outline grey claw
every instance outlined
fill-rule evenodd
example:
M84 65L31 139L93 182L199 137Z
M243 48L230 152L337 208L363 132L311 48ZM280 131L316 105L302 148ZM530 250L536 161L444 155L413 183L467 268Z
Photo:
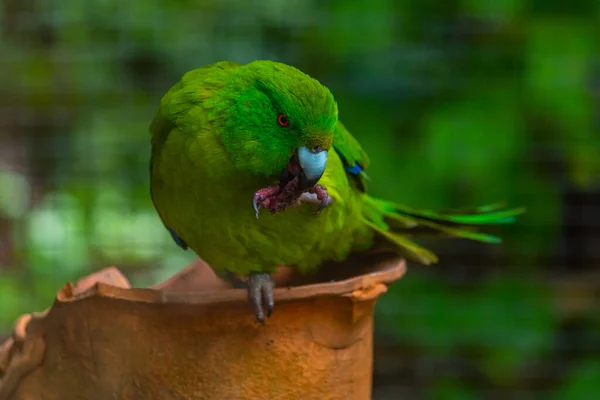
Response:
M258 219L259 217L259 212L260 206L258 202L258 195L255 195L253 199L253 206L255 213L256 218Z
M272 291L272 287L264 286L262 292L263 298L266 303L267 317L271 317L272 314L274 310L274 300Z
M326 194L320 204L319 208L314 212L313 211L313 215L317 215L318 214L327 206L328 198L329 196Z
M256 321L264 325L265 323L265 319L264 312L261 310L263 309L254 309Z

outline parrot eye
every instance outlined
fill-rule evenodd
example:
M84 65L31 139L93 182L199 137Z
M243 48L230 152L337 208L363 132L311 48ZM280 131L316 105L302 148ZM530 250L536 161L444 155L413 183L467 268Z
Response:
M279 114L277 118L277 123L282 127L288 127L289 125L289 121L288 117L284 114Z

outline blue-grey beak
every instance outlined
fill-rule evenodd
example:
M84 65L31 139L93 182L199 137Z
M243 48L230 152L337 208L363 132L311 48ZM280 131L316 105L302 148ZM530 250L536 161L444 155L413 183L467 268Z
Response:
M297 149L298 162L302 170L299 181L299 187L298 189L302 191L307 190L315 186L322 176L326 168L328 152L318 147L309 150L306 146L302 146Z

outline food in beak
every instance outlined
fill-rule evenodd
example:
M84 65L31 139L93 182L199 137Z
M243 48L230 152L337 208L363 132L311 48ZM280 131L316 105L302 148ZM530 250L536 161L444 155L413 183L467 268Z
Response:
M290 158L289 162L281 172L279 184L258 190L255 194L253 201L253 205L257 219L261 207L269 209L272 214L282 211L298 201L299 198L306 192L314 194L321 203L315 214L319 213L328 203L328 197L326 189L320 185L317 185L325 170L327 162L327 151L317 147L312 149L302 146L297 149Z

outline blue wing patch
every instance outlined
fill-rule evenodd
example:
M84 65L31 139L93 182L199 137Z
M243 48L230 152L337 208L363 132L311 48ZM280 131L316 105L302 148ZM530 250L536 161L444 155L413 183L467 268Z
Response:
M364 171L363 170L358 163L355 163L354 166L345 166L346 171L350 172L351 174L356 175L357 175Z
M368 180L368 177L364 171L363 167L359 163L355 162L354 165L350 166L347 160L339 150L334 146L334 149L342 161L344 165L345 170L352 175L353 180L357 185L359 189L364 192L365 190L365 184L364 180Z
M363 168L357 163L356 162L353 166L349 166L347 161L338 149L334 147L335 150L338 155L342 160L344 164L345 168L345 170L349 172L354 175L359 175L362 171L363 173Z
M353 166L348 165L348 162L343 155L338 149L334 147L335 150L338 155L342 160L344 164L345 168L345 170L349 172L353 175L358 175L365 171L363 169L357 162L356 164L355 162Z
M168 230L176 244L183 249L187 251L188 247L187 243L180 238L175 232L174 230L168 227L167 228Z

